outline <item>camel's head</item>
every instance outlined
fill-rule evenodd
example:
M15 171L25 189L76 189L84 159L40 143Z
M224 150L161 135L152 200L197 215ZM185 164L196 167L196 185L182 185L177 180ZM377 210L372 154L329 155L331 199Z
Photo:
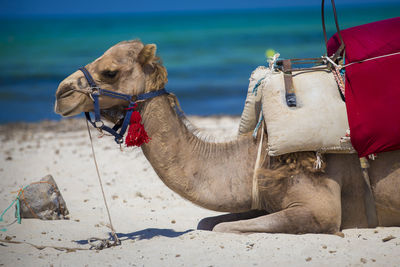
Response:
M135 95L164 88L167 81L167 74L166 70L161 64L158 57L156 57L156 45L152 44L145 45L139 40L121 42L108 49L102 56L86 66L97 85L103 89L109 90L124 94ZM90 87L84 75L81 71L76 71L61 82L57 90L56 95L55 112L63 116L72 116L84 112L93 111L94 107L92 98L84 91L89 91ZM100 109L104 110L108 110L112 113L121 110L128 105L127 101L105 96L99 96Z

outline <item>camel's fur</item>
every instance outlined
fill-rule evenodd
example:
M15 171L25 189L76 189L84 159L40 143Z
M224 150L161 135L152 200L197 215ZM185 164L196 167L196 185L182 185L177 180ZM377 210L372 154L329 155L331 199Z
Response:
M257 171L257 177L259 192L261 199L260 203L261 203L263 209L272 211L280 208L278 207L274 209L270 203L269 207L264 205L274 199L279 199L284 195L281 193L286 191L289 183L293 176L302 173L308 174L308 176L317 182L319 177L324 171L326 163L322 162L321 168L315 168L315 153L311 152L296 152L275 157L271 157L267 167L261 168Z
M310 232L335 233L342 228L357 227L367 227L367 223L363 198L364 186L358 159L356 155L326 155L324 160L325 164L321 170L314 170L315 156L313 152L300 152L271 158L264 155L257 173L261 204L265 211L251 211L254 166L259 142L263 133L259 132L255 141L250 134L239 135L235 140L223 143L210 142L193 131L176 111L174 97L170 95L163 95L139 104L138 109L142 116L144 126L151 139L149 143L142 146L143 152L158 175L167 186L185 198L196 204L209 209L239 213L203 219L199 224L199 229L213 229L217 231L244 233L259 232L305 233ZM86 66L100 86L105 89L134 95L163 88L167 81L167 72L156 55L156 45L144 45L138 40L120 43L107 50L103 56ZM381 153L376 161L371 162L371 182L376 202L379 226L400 226L400 151ZM89 96L73 89L87 89L88 85L82 73L76 71L60 84L56 94L57 99L55 109L57 113L67 116L93 110L93 103ZM117 121L127 104L123 101L107 97L100 97L100 106L108 120ZM263 142L261 149L265 150L267 142Z

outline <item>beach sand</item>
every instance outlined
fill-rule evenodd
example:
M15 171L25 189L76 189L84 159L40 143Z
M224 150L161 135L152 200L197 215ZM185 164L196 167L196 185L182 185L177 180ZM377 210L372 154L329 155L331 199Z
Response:
M122 245L98 251L92 250L59 250L52 248L39 249L29 244L15 244L0 242L0 266L278 266L400 266L400 227L343 230L344 238L334 235L313 234L297 235L263 233L247 235L227 234L195 230L199 221L205 217L221 214L201 208L183 199L164 185L138 148L124 148L122 153L111 137L97 138L96 132L92 130L97 159L114 226L122 241ZM14 191L49 174L54 177L70 211L69 220L45 221L34 219L23 219L21 224L11 224L6 232L0 232L0 239L28 242L37 245L88 248L87 239L91 237L108 237L108 220L96 174L85 124L83 119L71 119L58 122L47 121L30 124L9 124L0 126L1 153L0 162L0 211L4 210L15 197ZM188 117L200 129L222 138L236 135L239 118L229 117ZM5 216L0 228L15 220L13 208ZM383 242L392 235L393 239Z

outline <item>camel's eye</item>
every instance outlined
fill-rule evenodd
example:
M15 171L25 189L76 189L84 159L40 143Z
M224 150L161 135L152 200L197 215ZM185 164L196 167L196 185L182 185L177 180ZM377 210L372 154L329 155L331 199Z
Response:
M103 72L101 73L103 77L107 79L111 79L115 78L118 72L117 70L112 70L114 71L108 70L103 70L105 71L101 71Z

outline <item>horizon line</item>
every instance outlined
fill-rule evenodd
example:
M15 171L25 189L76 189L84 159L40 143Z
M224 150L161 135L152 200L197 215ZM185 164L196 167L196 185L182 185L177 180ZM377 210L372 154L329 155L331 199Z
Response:
M0 19L6 19L45 18L71 18L105 16L115 16L119 15L126 16L130 16L167 15L182 15L203 14L207 13L212 14L227 14L231 13L233 14L243 12L266 12L281 11L285 10L290 11L297 11L321 9L321 6L317 5L303 5L301 6L288 6L282 7L282 6L255 8L215 8L211 9L207 8L201 9L172 10L138 11L126 11L104 12L94 12L72 13L50 13L46 12L40 13L12 14L4 14L0 13ZM375 7L387 8L390 7L400 7L400 3L385 2L387 3L367 3L362 5L353 3L347 3L339 5L336 5L337 9L347 9L356 7L360 9Z

